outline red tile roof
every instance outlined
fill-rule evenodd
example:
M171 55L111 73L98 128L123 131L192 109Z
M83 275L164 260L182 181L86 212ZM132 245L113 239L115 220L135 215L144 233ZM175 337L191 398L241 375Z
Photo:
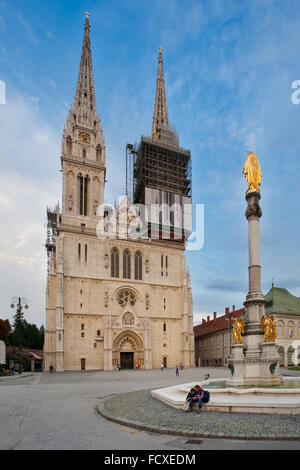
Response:
M227 307L225 310L225 315L218 318L216 312L214 312L214 316L211 320L208 315L207 320L202 320L201 324L194 326L193 330L194 330L195 337L203 336L209 334L228 329L229 325L229 321L230 317L233 319L238 318L245 313L245 308L242 308L236 311L234 305L231 313Z

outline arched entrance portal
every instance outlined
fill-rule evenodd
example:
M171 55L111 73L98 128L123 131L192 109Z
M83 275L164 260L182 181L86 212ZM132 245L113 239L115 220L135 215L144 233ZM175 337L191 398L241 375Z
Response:
M121 369L127 369L144 368L144 348L142 340L137 334L129 330L127 330L119 334L115 339L113 343L113 366L121 365Z

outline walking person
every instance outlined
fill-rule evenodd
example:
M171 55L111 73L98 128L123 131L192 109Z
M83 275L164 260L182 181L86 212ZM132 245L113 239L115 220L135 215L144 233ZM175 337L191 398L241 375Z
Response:
M162 372L164 368L164 364L162 362L160 365L160 366Z
M179 368L177 364L176 367L176 376L179 376Z

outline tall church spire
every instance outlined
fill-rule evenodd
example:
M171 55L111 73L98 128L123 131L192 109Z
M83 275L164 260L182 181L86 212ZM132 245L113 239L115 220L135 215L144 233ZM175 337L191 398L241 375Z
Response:
M176 131L173 126L170 126L169 122L165 87L163 66L162 47L159 48L158 67L157 82L152 127L152 139L164 143L174 146L179 146L179 140L178 135Z
M105 142L102 130L100 118L97 114L92 62L89 15L87 12L84 27L84 34L78 78L76 92L73 105L69 111L66 124L63 131L62 146L63 196L62 212L64 221L74 225L80 219L88 227L93 225L97 219L97 207L103 203L106 166L106 159Z
M74 101L74 108L78 113L79 122L84 125L93 126L94 119L97 119L97 114L95 92L93 74L91 48L89 15L87 12L84 27L84 34L81 58L78 78L75 98Z
M162 129L169 129L168 111L167 106L164 78L162 48L159 48L158 67L157 82L154 109L153 119L152 126L152 138L156 140L161 140L161 133Z

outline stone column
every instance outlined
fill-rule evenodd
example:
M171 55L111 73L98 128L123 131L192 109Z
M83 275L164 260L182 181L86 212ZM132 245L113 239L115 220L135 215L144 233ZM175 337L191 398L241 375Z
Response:
M254 191L246 194L247 208L245 215L248 221L249 247L249 291L244 303L245 309L245 322L244 329L243 344L239 345L233 345L229 362L233 376L226 382L231 385L251 385L256 386L275 385L280 383L281 379L279 372L279 357L275 343L264 343L264 333L261 326L261 319L265 312L265 300L261 290L260 240L259 231L259 220L262 215L262 213L259 203L261 197L259 192Z
M261 276L260 253L260 245L259 220L262 215L262 211L259 204L259 201L261 197L259 192L252 192L246 195L247 207L245 214L248 221L249 262L248 275L249 273L249 291L244 303L245 309L245 334L243 340L244 345L246 349L245 354L246 359L253 360L259 359L261 352L261 345L264 340L264 335L261 326L261 318L265 311L265 300L261 290Z
M106 320L106 329L104 333L104 370L113 370L112 359L112 320L111 315L109 315Z

